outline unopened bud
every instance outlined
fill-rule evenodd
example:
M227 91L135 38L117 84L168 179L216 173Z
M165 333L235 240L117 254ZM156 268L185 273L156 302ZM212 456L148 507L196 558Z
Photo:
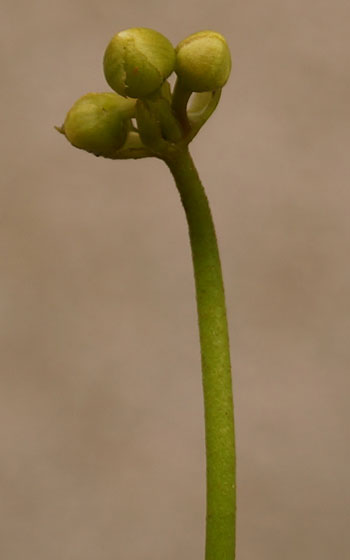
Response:
M132 28L120 32L113 37L106 49L103 64L106 79L111 88L121 95L134 98L143 98L156 91L173 71L175 62L175 51L168 39L158 32L147 28Z
M128 100L114 93L88 93L77 100L69 111L62 127L60 131L64 133L67 138L73 146L83 149L96 155L101 155L107 157L124 145L130 125L130 119L134 115L135 103L133 100Z
M179 43L176 49L176 56L175 71L180 81L183 88L193 92L199 92L212 91L223 87L229 78L231 67L231 58L229 49L225 39L221 34L213 31L202 31L189 36Z

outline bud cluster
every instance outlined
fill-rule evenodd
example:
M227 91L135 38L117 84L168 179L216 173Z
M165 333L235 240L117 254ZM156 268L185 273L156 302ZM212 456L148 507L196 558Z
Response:
M226 41L221 34L211 31L202 31L191 35L179 43L175 50L167 38L158 32L147 28L132 28L118 33L111 39L104 54L103 67L106 81L115 93L89 93L78 99L68 113L63 125L59 129L73 145L96 155L113 158L124 157L142 157L146 155L155 155L168 142L182 142L187 143L195 136L190 134L191 124L187 117L186 106L192 92L219 92L228 80L231 68L231 57ZM177 80L173 95L167 80L173 71L177 74ZM133 124L132 119L137 121L137 129ZM132 150L128 147L132 138ZM148 146L148 139L152 137L152 141ZM181 108L181 102L186 105ZM186 116L184 124L183 113Z

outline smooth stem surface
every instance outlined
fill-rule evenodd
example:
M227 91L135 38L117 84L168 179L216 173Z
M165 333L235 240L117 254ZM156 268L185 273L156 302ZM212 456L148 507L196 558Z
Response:
M190 237L195 280L200 337L204 396L207 472L207 514L206 537L206 560L235 560L235 513L236 505L235 458L235 447L232 390L229 344L225 299L220 260L214 226L207 198L199 177L187 148L183 148L168 156L165 160L173 175L186 213Z
M178 121L181 125L184 132L187 133L190 131L190 124L188 120L187 110L187 105L190 98L192 92L183 88L179 79L176 79L172 100L172 108L176 117Z

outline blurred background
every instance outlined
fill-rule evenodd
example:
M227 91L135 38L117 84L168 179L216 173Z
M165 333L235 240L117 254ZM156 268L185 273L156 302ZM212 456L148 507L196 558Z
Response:
M349 492L350 239L349 212L349 3L344 0L242 1L85 1L4 0L1 21L1 71L0 308L0 556L5 560L190 560L203 558L205 497L203 413L199 350L190 253L184 214L167 167L157 160L109 161L72 148L55 130L76 98L89 91L110 91L104 80L101 61L109 38L122 29L138 26L156 28L176 44L190 33L209 28L225 34L233 54L233 71L218 108L191 147L212 206L221 251L228 304L234 379L238 456L238 560L344 560L349 554L350 497Z

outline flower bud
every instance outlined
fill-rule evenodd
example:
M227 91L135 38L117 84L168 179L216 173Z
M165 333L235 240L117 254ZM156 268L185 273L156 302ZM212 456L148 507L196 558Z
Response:
M229 78L231 67L231 58L229 49L225 39L221 34L213 31L202 31L189 36L179 43L176 49L176 56L175 71L180 81L183 88L193 92L199 92L212 91L223 87Z
M114 93L88 93L77 100L68 113L61 130L73 146L83 149L96 155L101 155L107 157L112 154L124 144L130 125L130 118L133 116L135 108L135 102L124 98Z
M136 98L144 98L161 87L164 81L173 72L175 61L175 51L168 39L156 31L145 28L133 28L119 32L113 37L106 49L103 62L105 77L111 88L121 95Z

